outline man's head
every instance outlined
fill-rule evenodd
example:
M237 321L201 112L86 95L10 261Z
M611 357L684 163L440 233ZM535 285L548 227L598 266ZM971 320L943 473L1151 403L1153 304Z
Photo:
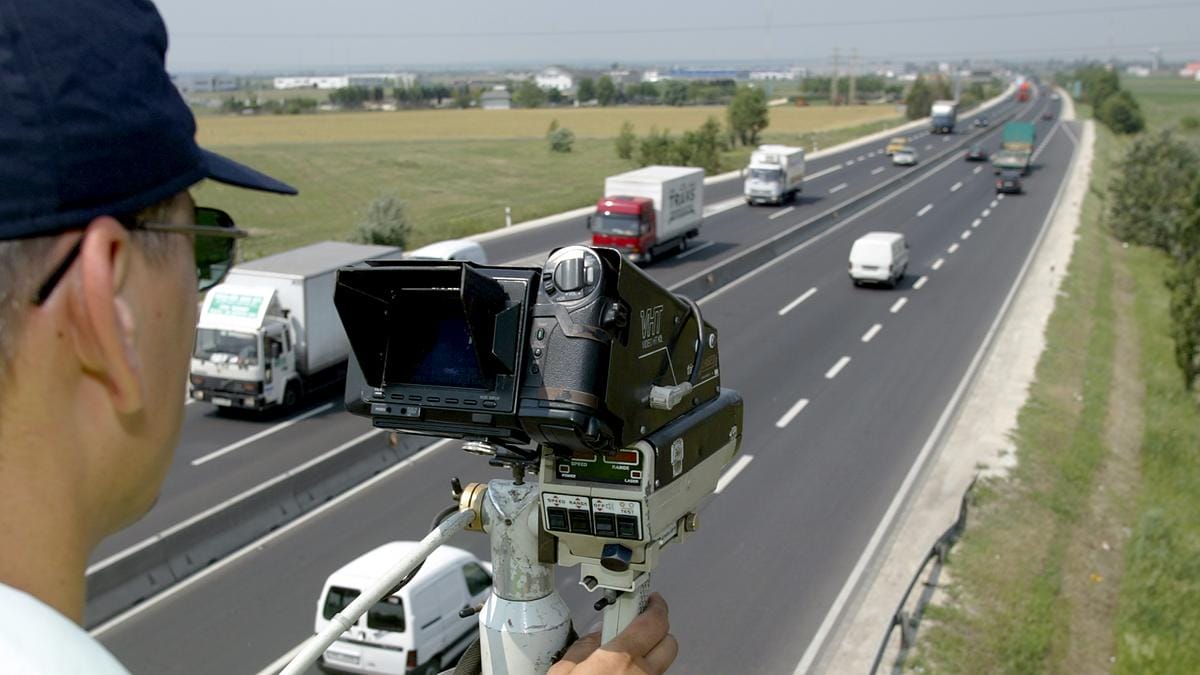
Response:
M189 355L194 340L198 284L231 262L233 223L196 207L187 189L205 178L259 190L295 194L292 187L196 146L194 118L163 68L167 33L155 8L149 1L0 0L0 210L0 483L0 492L10 500L45 500L54 516L79 529L89 545L146 511L157 494L180 429ZM30 516L40 504L15 504ZM15 506L0 496L0 508ZM29 486L23 497L13 486Z

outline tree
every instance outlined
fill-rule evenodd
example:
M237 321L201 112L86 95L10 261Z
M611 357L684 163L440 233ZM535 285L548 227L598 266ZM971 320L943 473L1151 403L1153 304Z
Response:
M653 126L647 136L639 141L636 156L636 161L639 166L647 166L657 164L666 164L670 162L672 141L669 132L665 130L660 132Z
M929 116L935 95L923 77L918 76L909 91L906 101L906 117L911 120Z
M688 88L686 83L675 80L667 81L662 95L663 101L666 105L675 106L682 106L688 102Z
M390 246L405 248L413 228L408 218L404 202L395 195L387 194L378 197L371 202L363 219L357 226L352 238L359 243Z
M1174 342L1176 362L1180 369L1186 389L1193 390L1200 374L1200 257L1193 256L1190 260L1177 266L1175 270L1168 278L1168 287L1171 293L1170 302L1171 333Z
M512 96L512 101L517 107L526 108L537 108L542 106L547 101L546 93L540 88L536 84L532 79L527 79L519 84Z
M1109 186L1107 220L1115 236L1127 242L1155 247L1169 253L1178 261L1192 256L1196 237L1183 237L1187 224L1188 205L1200 178L1200 155L1188 145L1178 142L1170 132L1162 132L1135 142L1123 159L1120 171Z
M564 101L564 97L560 89L555 88L546 89L547 100L550 105L559 105Z
M576 99L581 103L590 101L596 98L596 89L594 80L588 77L584 77L579 80L577 87L577 92Z
M1114 132L1120 134L1130 134L1142 131L1146 125L1138 103L1127 90L1119 90L1106 98L1097 112L1097 117Z
M732 134L744 145L757 145L760 133L766 129L769 123L768 109L765 93L762 89L750 87L741 87L735 94L727 109L728 124Z
M617 155L621 159L627 160L632 159L635 150L636 140L633 124L628 121L624 121L615 142Z
M685 132L681 138L673 142L671 149L672 163L677 165L702 167L710 175L720 173L721 167L721 152L724 148L722 141L723 130L718 120L710 116L698 130Z
M467 108L471 106L474 100L474 97L471 91L470 86L466 84L463 84L455 87L453 94L453 101L455 106L459 108Z
M596 99L601 106L608 106L613 104L616 100L617 92L616 87L611 78L607 75L603 75L598 80L596 84Z

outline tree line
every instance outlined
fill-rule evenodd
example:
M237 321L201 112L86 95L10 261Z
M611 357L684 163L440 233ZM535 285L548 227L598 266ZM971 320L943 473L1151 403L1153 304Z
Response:
M1098 65L1090 65L1076 70L1069 78L1080 83L1084 101L1092 106L1094 117L1113 131L1120 134L1130 134L1142 131L1145 127L1145 120L1137 100L1126 90L1121 87L1119 77L1115 71Z

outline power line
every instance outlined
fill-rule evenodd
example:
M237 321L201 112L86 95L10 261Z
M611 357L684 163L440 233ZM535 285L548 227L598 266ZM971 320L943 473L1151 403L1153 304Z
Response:
M745 24L739 25L650 28L604 28L502 31L489 32L479 31L424 31L377 33L277 33L263 32L241 33L189 32L183 31L172 33L176 37L215 39L413 39L550 37L748 32L760 32L764 30L764 24ZM926 24L971 21L1027 20L1031 18L1076 16L1138 12L1173 9L1200 9L1200 2L1161 2L1134 7L1123 5L1038 10L1019 12L962 14L931 17L913 17L871 18L793 23L776 23L769 26L773 30L800 30L818 28L855 27L877 25Z

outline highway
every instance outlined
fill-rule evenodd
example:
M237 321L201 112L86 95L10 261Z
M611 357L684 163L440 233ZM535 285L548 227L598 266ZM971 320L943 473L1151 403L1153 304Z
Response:
M340 411L341 391L327 391L309 400L301 410L259 416L219 411L205 403L188 404L181 439L158 502L147 516L127 529L105 540L93 553L93 563L114 557L160 532L228 502L236 496L364 435L363 422ZM881 141L808 161L804 192L794 203L778 207L747 207L741 199L741 180L734 179L705 187L706 217L700 234L688 250L655 263L649 270L662 284L673 285L769 237L785 227L856 196L911 168L892 166ZM547 226L514 232L509 236L487 239L483 244L491 262L539 265L552 248L586 241L586 218L578 217ZM949 138L930 135L924 127L907 135L923 157L934 154ZM1015 103L1005 100L986 113L994 119L1014 109ZM359 441L383 445L384 438L376 434ZM423 443L411 440L412 450ZM967 130L969 119L959 127Z
M722 330L723 383L742 392L747 403L742 468L701 514L701 530L685 545L668 550L653 583L667 597L681 650L674 672L792 672L803 657L914 461L923 450L977 354L1041 229L1072 156L1073 140L1057 121L1039 121L1037 168L1026 180L1026 194L996 197L990 167L953 157L921 179L906 184L864 213L814 230L802 245L700 302L707 319ZM449 478L480 481L500 475L482 460L445 443L434 445L255 545L197 575L100 632L99 637L134 673L254 673L276 661L311 633L316 594L328 572L381 542L422 537L433 514L449 503ZM203 498L203 494L306 459L370 431L366 421L326 410L194 468L191 462L273 423L222 419L193 404L173 478L171 503ZM715 261L820 212L832 189L840 199L895 171L885 157L868 157L871 148L828 158L829 166L854 158L855 164L817 177L806 184L806 199L780 217L781 208L731 208L706 220L698 253L649 268L666 284L684 280ZM846 255L854 238L879 228L906 233L913 253L907 277L896 290L853 288L845 274ZM567 224L547 228L520 250L488 250L494 258L527 256L579 238L584 229ZM583 631L596 619L589 596L577 587L577 570L559 569L559 585ZM456 544L486 557L486 537L461 534ZM1044 107L1058 105L1043 97L1020 107L1020 117L1036 119ZM738 191L732 182L709 191L710 204ZM916 143L923 156L931 155L940 138L925 136ZM195 476L175 477L180 466L193 469ZM810 175L823 169L812 161Z

